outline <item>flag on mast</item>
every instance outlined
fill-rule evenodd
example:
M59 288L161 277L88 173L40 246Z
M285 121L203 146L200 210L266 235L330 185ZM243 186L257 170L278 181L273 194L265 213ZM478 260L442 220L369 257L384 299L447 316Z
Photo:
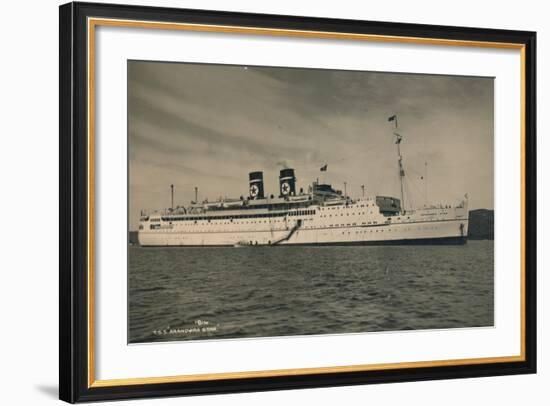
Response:
M388 122L395 121L397 117L398 116L394 115L388 118Z
M320 171L327 171L328 165L329 164L326 164L320 168Z

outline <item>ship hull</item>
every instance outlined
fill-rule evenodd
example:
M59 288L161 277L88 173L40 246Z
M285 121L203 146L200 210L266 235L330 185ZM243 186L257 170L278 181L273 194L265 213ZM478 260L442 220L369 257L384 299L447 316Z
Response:
M186 232L170 230L141 231L138 235L140 246L185 246L189 247L206 246L225 246L248 245L254 246L317 245L321 246L334 245L458 245L466 243L468 219L450 219L441 221L426 221L398 224L325 228L299 228L294 231L290 228L279 230L261 230L234 232Z

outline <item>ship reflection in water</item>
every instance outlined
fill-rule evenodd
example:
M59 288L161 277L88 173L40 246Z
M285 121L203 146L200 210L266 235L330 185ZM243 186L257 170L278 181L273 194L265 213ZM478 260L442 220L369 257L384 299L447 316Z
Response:
M221 248L151 248L129 245L129 343L164 341L350 333L418 329L436 329L493 326L493 241L471 241L465 245L435 246L335 246L327 247L305 246Z

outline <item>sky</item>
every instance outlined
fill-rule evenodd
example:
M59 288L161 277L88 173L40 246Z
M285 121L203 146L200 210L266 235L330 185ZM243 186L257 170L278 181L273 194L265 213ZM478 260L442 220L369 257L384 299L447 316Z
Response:
M485 208L492 209L494 204L494 78L274 67L135 61L128 61L129 222L131 231L137 228L140 211L170 207L170 184L174 185L174 205L188 205L194 198L194 187L199 187L199 200L248 195L248 172L263 171L266 194L278 194L278 171L285 167L295 168L298 186L306 189L315 178L343 190L345 181L348 196L361 197L363 184L367 195L400 196L394 128L388 117L397 114L405 174L405 207L421 207L425 204L455 204L468 194L470 209ZM320 173L320 167L326 164L329 170Z

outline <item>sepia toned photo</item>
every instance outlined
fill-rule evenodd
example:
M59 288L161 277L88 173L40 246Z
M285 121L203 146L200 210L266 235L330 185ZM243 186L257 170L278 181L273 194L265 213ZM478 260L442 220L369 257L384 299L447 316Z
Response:
M494 326L494 77L479 77L298 68L182 63L130 60L128 64L128 343L337 334L484 327Z

